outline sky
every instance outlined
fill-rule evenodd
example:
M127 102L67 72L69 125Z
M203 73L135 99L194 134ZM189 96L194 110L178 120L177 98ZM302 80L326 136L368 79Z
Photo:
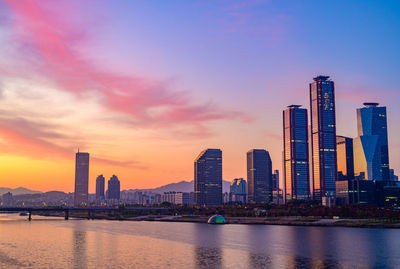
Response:
M122 189L149 188L193 178L193 161L201 151L207 148L220 148L223 152L223 178L228 181L241 177L246 178L246 151L255 148L264 148L270 152L274 169L282 169L282 111L290 104L300 104L309 109L308 85L317 74L329 75L336 85L337 134L352 137L357 136L356 111L366 101L375 101L387 107L390 156L390 165L399 175L400 167L400 105L400 85L398 81L400 68L400 1L394 1L248 0L148 1L66 0L0 0L0 187L22 187L43 191L56 190L72 192L74 188L75 154L78 150L91 153L89 191L94 193L96 176L102 174L108 179L114 174L119 177Z

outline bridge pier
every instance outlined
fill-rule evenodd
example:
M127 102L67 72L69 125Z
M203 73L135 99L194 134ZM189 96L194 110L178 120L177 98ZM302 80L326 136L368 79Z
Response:
M31 213L33 212L29 211L28 214L28 221L31 221L32 219L32 215L31 217L32 214Z
M69 210L66 210L64 211L65 215L64 217L66 221L67 220L69 219Z
M87 219L90 220L91 218L91 212L92 211L88 210L88 215Z

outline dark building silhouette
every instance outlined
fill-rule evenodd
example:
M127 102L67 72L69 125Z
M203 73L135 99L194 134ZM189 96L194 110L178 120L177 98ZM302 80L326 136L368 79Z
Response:
M311 175L312 193L314 199L321 200L323 196L335 196L336 190L335 182L337 179L336 129L335 106L335 97L334 82L329 79L329 76L318 76L314 78L314 82L310 83L310 101L311 135L310 139L311 149Z
M388 141L387 124L386 107L379 107L377 103L364 103L364 107L357 110L357 118L358 136L354 141L354 155L355 159L354 166L356 176L363 175L367 180L390 181L389 164Z
M105 179L103 175L99 175L96 179L96 201L100 201L105 199Z
M309 161L308 130L308 119L307 110L302 108L298 105L292 105L283 111L283 125L284 129L283 133L284 137L283 150L284 162L283 166L284 172L284 187L283 185L285 203L291 200L309 200L311 196L310 191Z
M13 196L11 192L8 192L2 195L2 203L0 205L2 205L4 207L9 207L14 206L14 201Z
M75 179L74 204L74 206L83 206L87 205L88 201L88 194L89 172L89 153L80 152L76 153Z
M219 149L208 149L201 152L195 160L194 165L194 184L195 204L200 205L207 205L213 206L222 204L222 151Z
M253 149L247 152L247 198L249 203L268 203L272 201L272 162L268 151L261 149Z
M120 181L119 181L117 176L113 175L109 180L108 182L107 199L114 200L119 200L120 198Z
M339 204L356 204L373 205L377 205L376 194L376 186L374 181L359 180L355 179L351 179L349 180L338 180L336 183L336 197Z
M272 175L272 187L273 191L278 191L280 187L279 184L280 184L279 181L280 179L279 170L274 170L274 171Z
M379 206L389 206L393 207L400 208L400 182L396 181L375 181L377 187L376 192L377 190L377 201ZM369 182L369 179L368 181L364 180L364 181Z
M354 179L354 167L353 144L353 139L348 137L341 136L337 136L337 158L338 176L338 180L345 180Z

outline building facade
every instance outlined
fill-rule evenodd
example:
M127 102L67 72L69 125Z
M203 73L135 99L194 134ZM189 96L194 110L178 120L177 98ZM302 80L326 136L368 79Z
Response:
M96 200L97 202L101 201L105 199L105 179L103 175L99 175L96 179Z
M194 201L194 193L192 192L177 192L175 195L175 204L180 205L193 205Z
M337 158L338 176L338 180L345 180L354 179L354 166L353 143L353 139L348 137L341 136L337 136L336 140L337 142Z
M253 149L247 152L247 199L249 203L268 203L272 201L272 162L270 157L269 152L263 149Z
M234 202L245 203L247 200L247 194L246 196L247 190L247 185L246 181L242 178L237 178L233 180L232 181L230 185L229 200L229 202Z
M310 91L310 110L311 126L310 130L311 160L311 186L313 198L317 200L321 200L323 196L335 196L336 192L336 188L335 183L337 179L337 163L336 140L336 126L335 103L335 97L334 82L329 79L329 76L319 76L314 78L314 82L310 83L309 87Z
M74 206L86 206L88 202L88 195L89 173L89 153L80 152L76 153L75 177L75 181L74 202Z
M390 181L389 164L388 141L387 124L386 107L379 107L379 103L364 103L365 107L357 109L357 118L358 136L354 141L354 158L355 156L354 168L356 176L361 176L368 180L386 181Z
M311 198L310 189L309 163L308 128L308 119L307 110L297 105L292 105L283 111L283 125L284 129L283 133L284 139L283 148L284 164L283 162L284 176L284 197L286 202L293 200L308 200Z
M107 199L112 200L119 200L120 198L120 182L117 176L113 175L109 180L108 182Z
M212 206L217 206L222 204L222 151L219 149L208 149L201 152L194 162L194 184L195 204L199 205Z
M275 191L279 190L280 186L279 184L281 183L279 183L280 177L279 170L274 170L274 171L272 175L272 185L273 191Z
M336 191L337 191L336 195L338 204L357 204L372 205L376 205L377 201L376 200L376 186L374 181L359 180L353 179L343 180L336 181Z

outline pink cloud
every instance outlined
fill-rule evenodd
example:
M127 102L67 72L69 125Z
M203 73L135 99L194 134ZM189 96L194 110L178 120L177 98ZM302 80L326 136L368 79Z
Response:
M27 156L34 158L42 157L44 158L49 157L54 158L73 159L75 149L70 147L60 146L50 141L53 139L78 140L56 131L60 127L41 122L34 122L21 118L12 117L12 118L1 116L0 119L0 152L3 153ZM101 156L95 156L91 158L95 163L115 166L132 167L138 169L146 169L146 167L136 161L122 161L105 158ZM4 111L0 111L2 115L7 114ZM85 143L80 142L80 145L85 145Z
M182 123L193 124L194 130L200 124L215 120L239 120L243 122L251 121L251 117L242 112L223 110L212 104L196 105L191 102L187 92L171 91L169 82L155 80L149 77L133 76L126 76L111 72L107 72L82 57L75 49L83 41L86 36L81 30L74 28L72 24L66 24L68 16L68 8L57 9L57 8L48 9L44 7L54 7L53 1L33 1L27 0L15 1L5 0L14 16L14 25L17 30L17 40L27 48L29 52L35 55L33 63L35 66L28 71L33 72L40 72L59 86L62 90L70 92L84 99L86 93L94 93L100 97L100 103L107 109L131 116L141 125L160 126L169 126ZM160 111L159 113L151 111Z

